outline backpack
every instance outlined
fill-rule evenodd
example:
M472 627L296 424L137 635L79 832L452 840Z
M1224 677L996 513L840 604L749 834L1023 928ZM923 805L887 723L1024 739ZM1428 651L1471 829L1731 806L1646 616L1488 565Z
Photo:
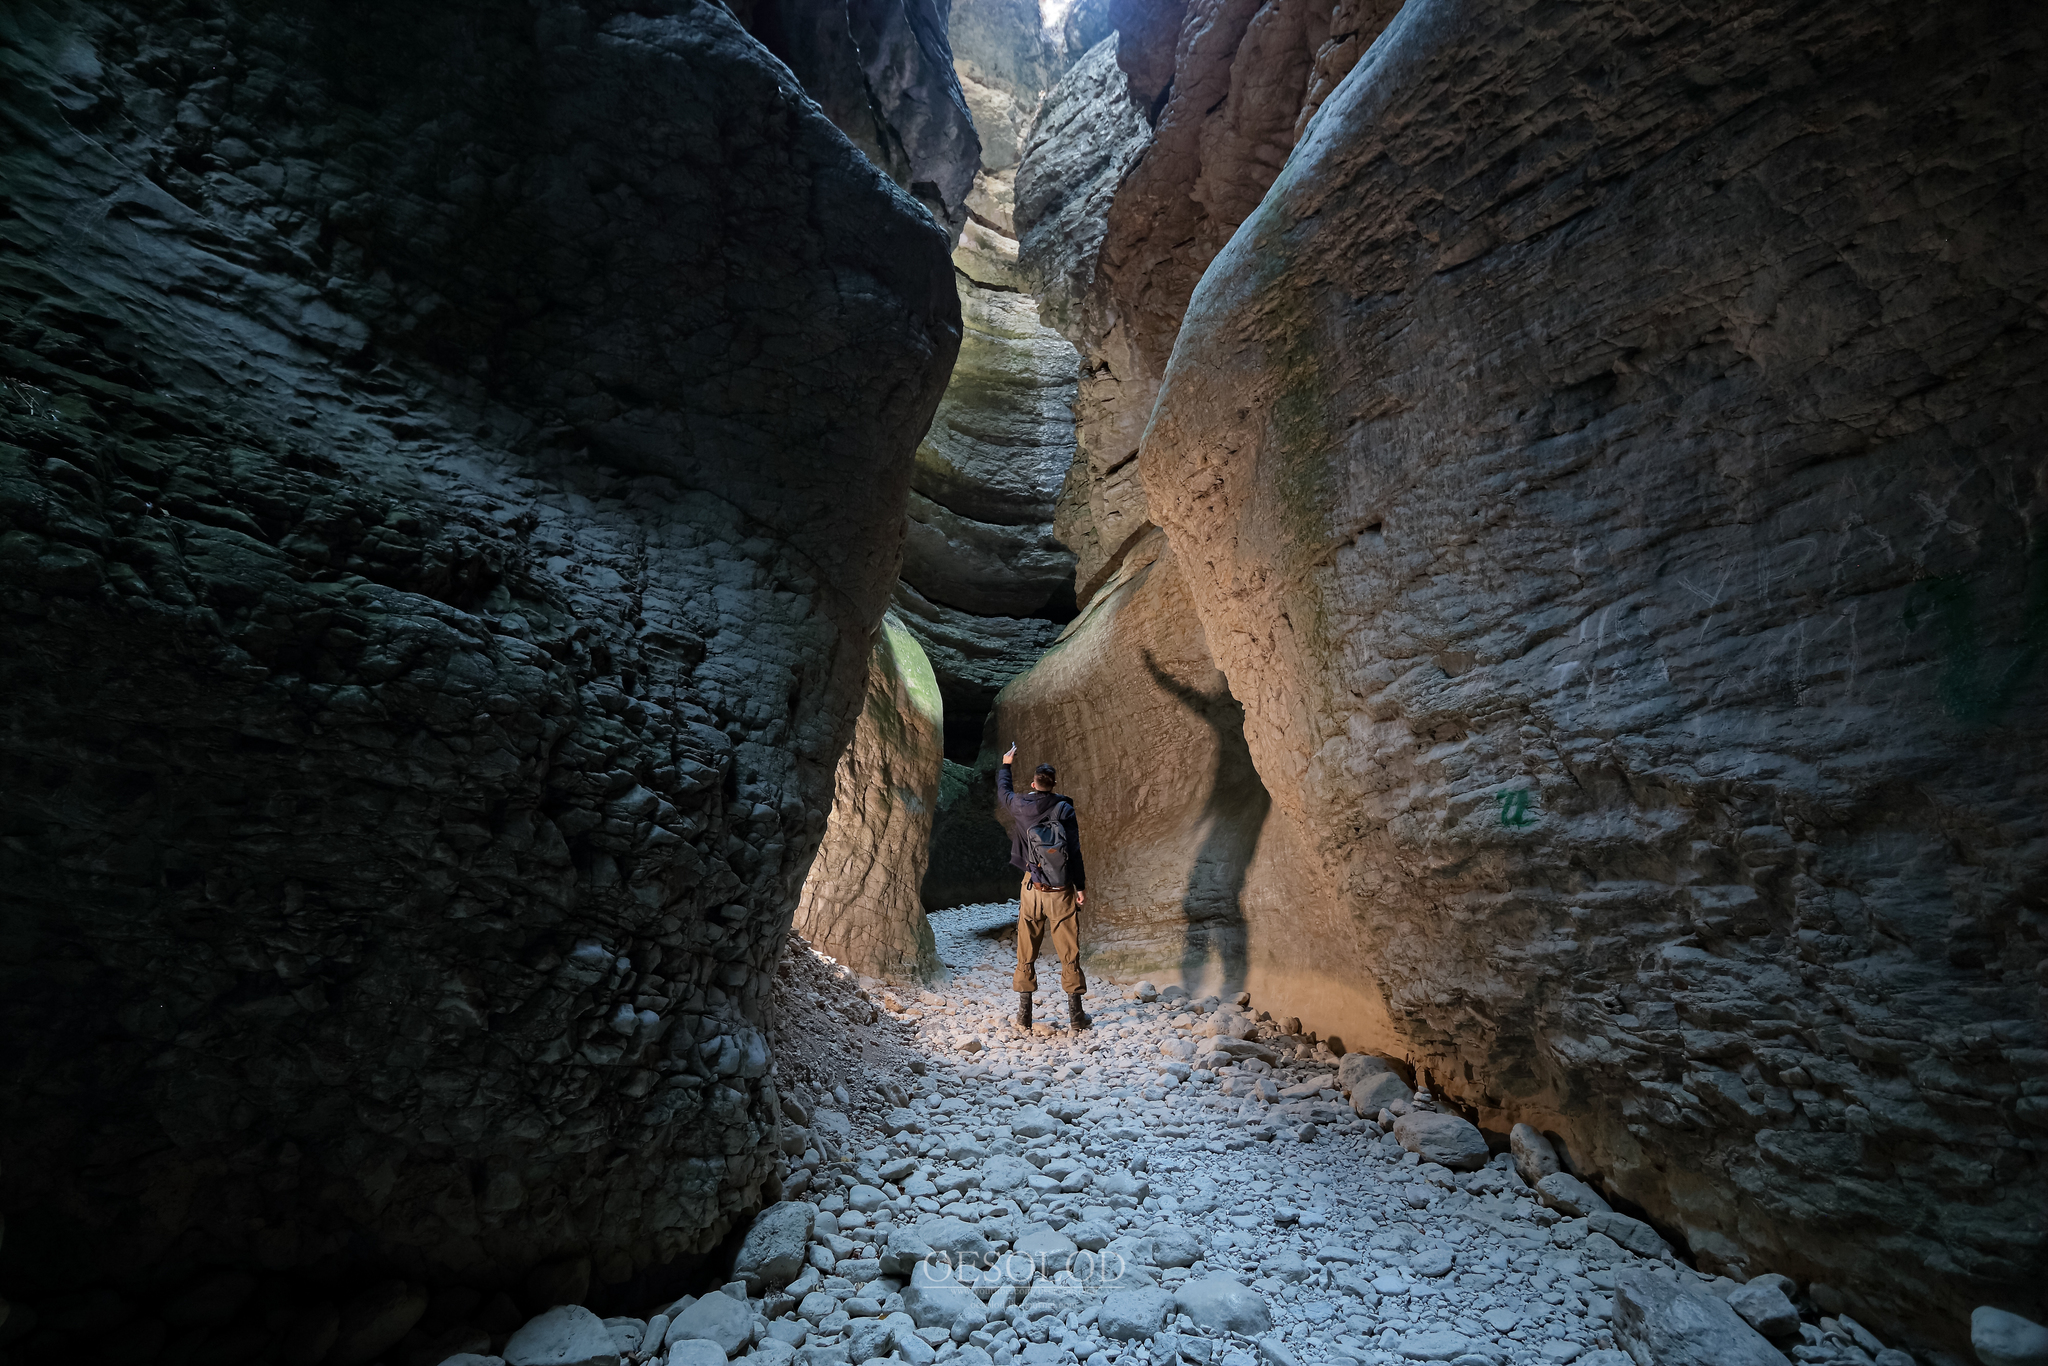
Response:
M1066 822L1074 813L1070 803L1061 801L1042 814L1038 822L1025 831L1025 854L1027 874L1034 882L1055 889L1066 888L1069 844Z

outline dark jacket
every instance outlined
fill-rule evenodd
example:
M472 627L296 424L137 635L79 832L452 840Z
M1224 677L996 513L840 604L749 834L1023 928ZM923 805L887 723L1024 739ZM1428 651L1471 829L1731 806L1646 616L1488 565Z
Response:
M1014 789L1010 764L1000 765L997 780L999 801L1011 827L1011 864L1021 871L1027 870L1025 833L1047 811L1060 802L1069 802L1070 813L1065 822L1069 846L1069 883L1075 890L1086 891L1085 867L1079 838L1077 817L1072 812L1072 799L1060 794L1027 789L1020 793Z

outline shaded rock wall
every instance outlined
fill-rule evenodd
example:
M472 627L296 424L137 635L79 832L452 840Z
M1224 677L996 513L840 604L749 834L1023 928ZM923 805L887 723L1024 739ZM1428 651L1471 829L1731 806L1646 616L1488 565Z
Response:
M953 66L946 6L935 0L740 0L732 7L756 37L786 63L832 122L886 174L920 200L956 241L968 218L967 202L981 158L981 142Z
M890 612L877 632L871 654L866 700L836 775L833 810L795 912L794 927L813 947L864 975L895 981L923 980L940 970L934 940L919 899L939 794L943 708L937 681L913 634Z
M514 1285L535 1262L589 1256L595 1299L653 1285L762 1199L777 1112L761 1030L764 995L864 692L869 636L894 584L912 457L959 344L945 235L824 121L779 65L716 7L305 5L238 8L11 7L5 16L0 307L0 680L0 871L11 891L0 944L2 1295L15 1302L6 1349L21 1361L76 1356L81 1335L119 1329L127 1356L241 1360L298 1333L298 1359L320 1361L364 1276Z
M978 755L988 709L1002 685L1032 662L1072 615L1073 555L1052 535L1056 501L1073 459L1073 404L1077 360L1073 347L1039 320L1035 298L1023 291L1015 240L977 221L967 230L953 256L965 330L959 360L915 464L898 609L932 661L946 705L947 754L960 763Z
M1684 1236L1704 1262L1833 1283L1859 1319L1954 1342L1969 1305L1991 1300L2040 1317L2048 937L2044 939L2044 470L2036 445L2048 348L2034 315L2048 265L2034 204L2048 183L2029 121L2042 96L2041 22L1992 7L1660 8L1619 16L1574 6L1437 3L1409 7L1318 115L1271 193L1210 268L1188 312L1139 463L1232 692L1276 819L1298 827L1330 918L1323 973L1298 980L1288 1010L1352 1043L1395 1050L1492 1128L1522 1119L1563 1136L1573 1164ZM1598 91L1568 72L1607 71Z
M1009 864L1009 831L997 805L994 781L999 751L988 747L998 741L989 735L972 765L948 760L943 763L929 859L921 899L928 910L1008 900L1016 896L1019 880Z

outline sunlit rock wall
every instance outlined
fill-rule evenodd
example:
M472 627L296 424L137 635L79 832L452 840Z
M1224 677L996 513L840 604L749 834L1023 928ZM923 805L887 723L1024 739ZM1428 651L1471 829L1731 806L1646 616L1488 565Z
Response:
M1341 912L1321 945L1327 984L1297 983L1304 1022L1413 1059L1439 1090L1496 1129L1521 1119L1564 1136L1572 1164L1685 1238L1704 1263L1830 1282L1879 1331L1947 1332L1984 1300L2041 1316L2046 966L2042 894L2048 883L2048 568L2043 418L2043 150L2030 130L2043 90L2041 20L1994 7L1509 7L1438 0L1409 6L1318 114L1272 191L1209 269L1187 313L1139 464L1231 691L1276 818L1300 829L1318 899ZM1342 1005L1361 989L1381 998L1382 1013Z
M1125 0L1109 7L1118 35L1073 70L1047 100L1017 174L1017 213L1024 266L1041 290L1044 314L1083 353L1076 436L1080 453L1062 501L1058 533L1079 557L1077 599L1086 603L1153 523L1135 457L1191 292L1209 263L1269 187L1308 118L1399 7L1390 0L1199 0L1186 6Z
M814 947L864 975L897 981L924 980L939 970L934 939L920 900L940 779L943 707L934 673L913 636L892 612L877 632L871 654L866 699L852 739L839 764L832 813L796 911L794 926Z

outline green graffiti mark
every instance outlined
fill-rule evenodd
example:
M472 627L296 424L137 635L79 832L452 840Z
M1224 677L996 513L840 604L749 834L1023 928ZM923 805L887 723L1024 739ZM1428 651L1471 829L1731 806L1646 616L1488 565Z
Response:
M2033 544L2027 568L2027 593L2015 647L2001 665L1995 656L2005 653L1984 640L1979 620L1976 580L1970 575L1952 575L1917 581L1908 588L1903 618L1906 630L1917 630L1924 618L1939 630L1943 664L1936 691L1945 712L1968 727L1992 725L2017 697L2048 650L2048 536Z
M1522 828L1536 823L1530 813L1534 795L1529 789L1496 792L1495 796L1500 808L1500 822L1503 827Z

